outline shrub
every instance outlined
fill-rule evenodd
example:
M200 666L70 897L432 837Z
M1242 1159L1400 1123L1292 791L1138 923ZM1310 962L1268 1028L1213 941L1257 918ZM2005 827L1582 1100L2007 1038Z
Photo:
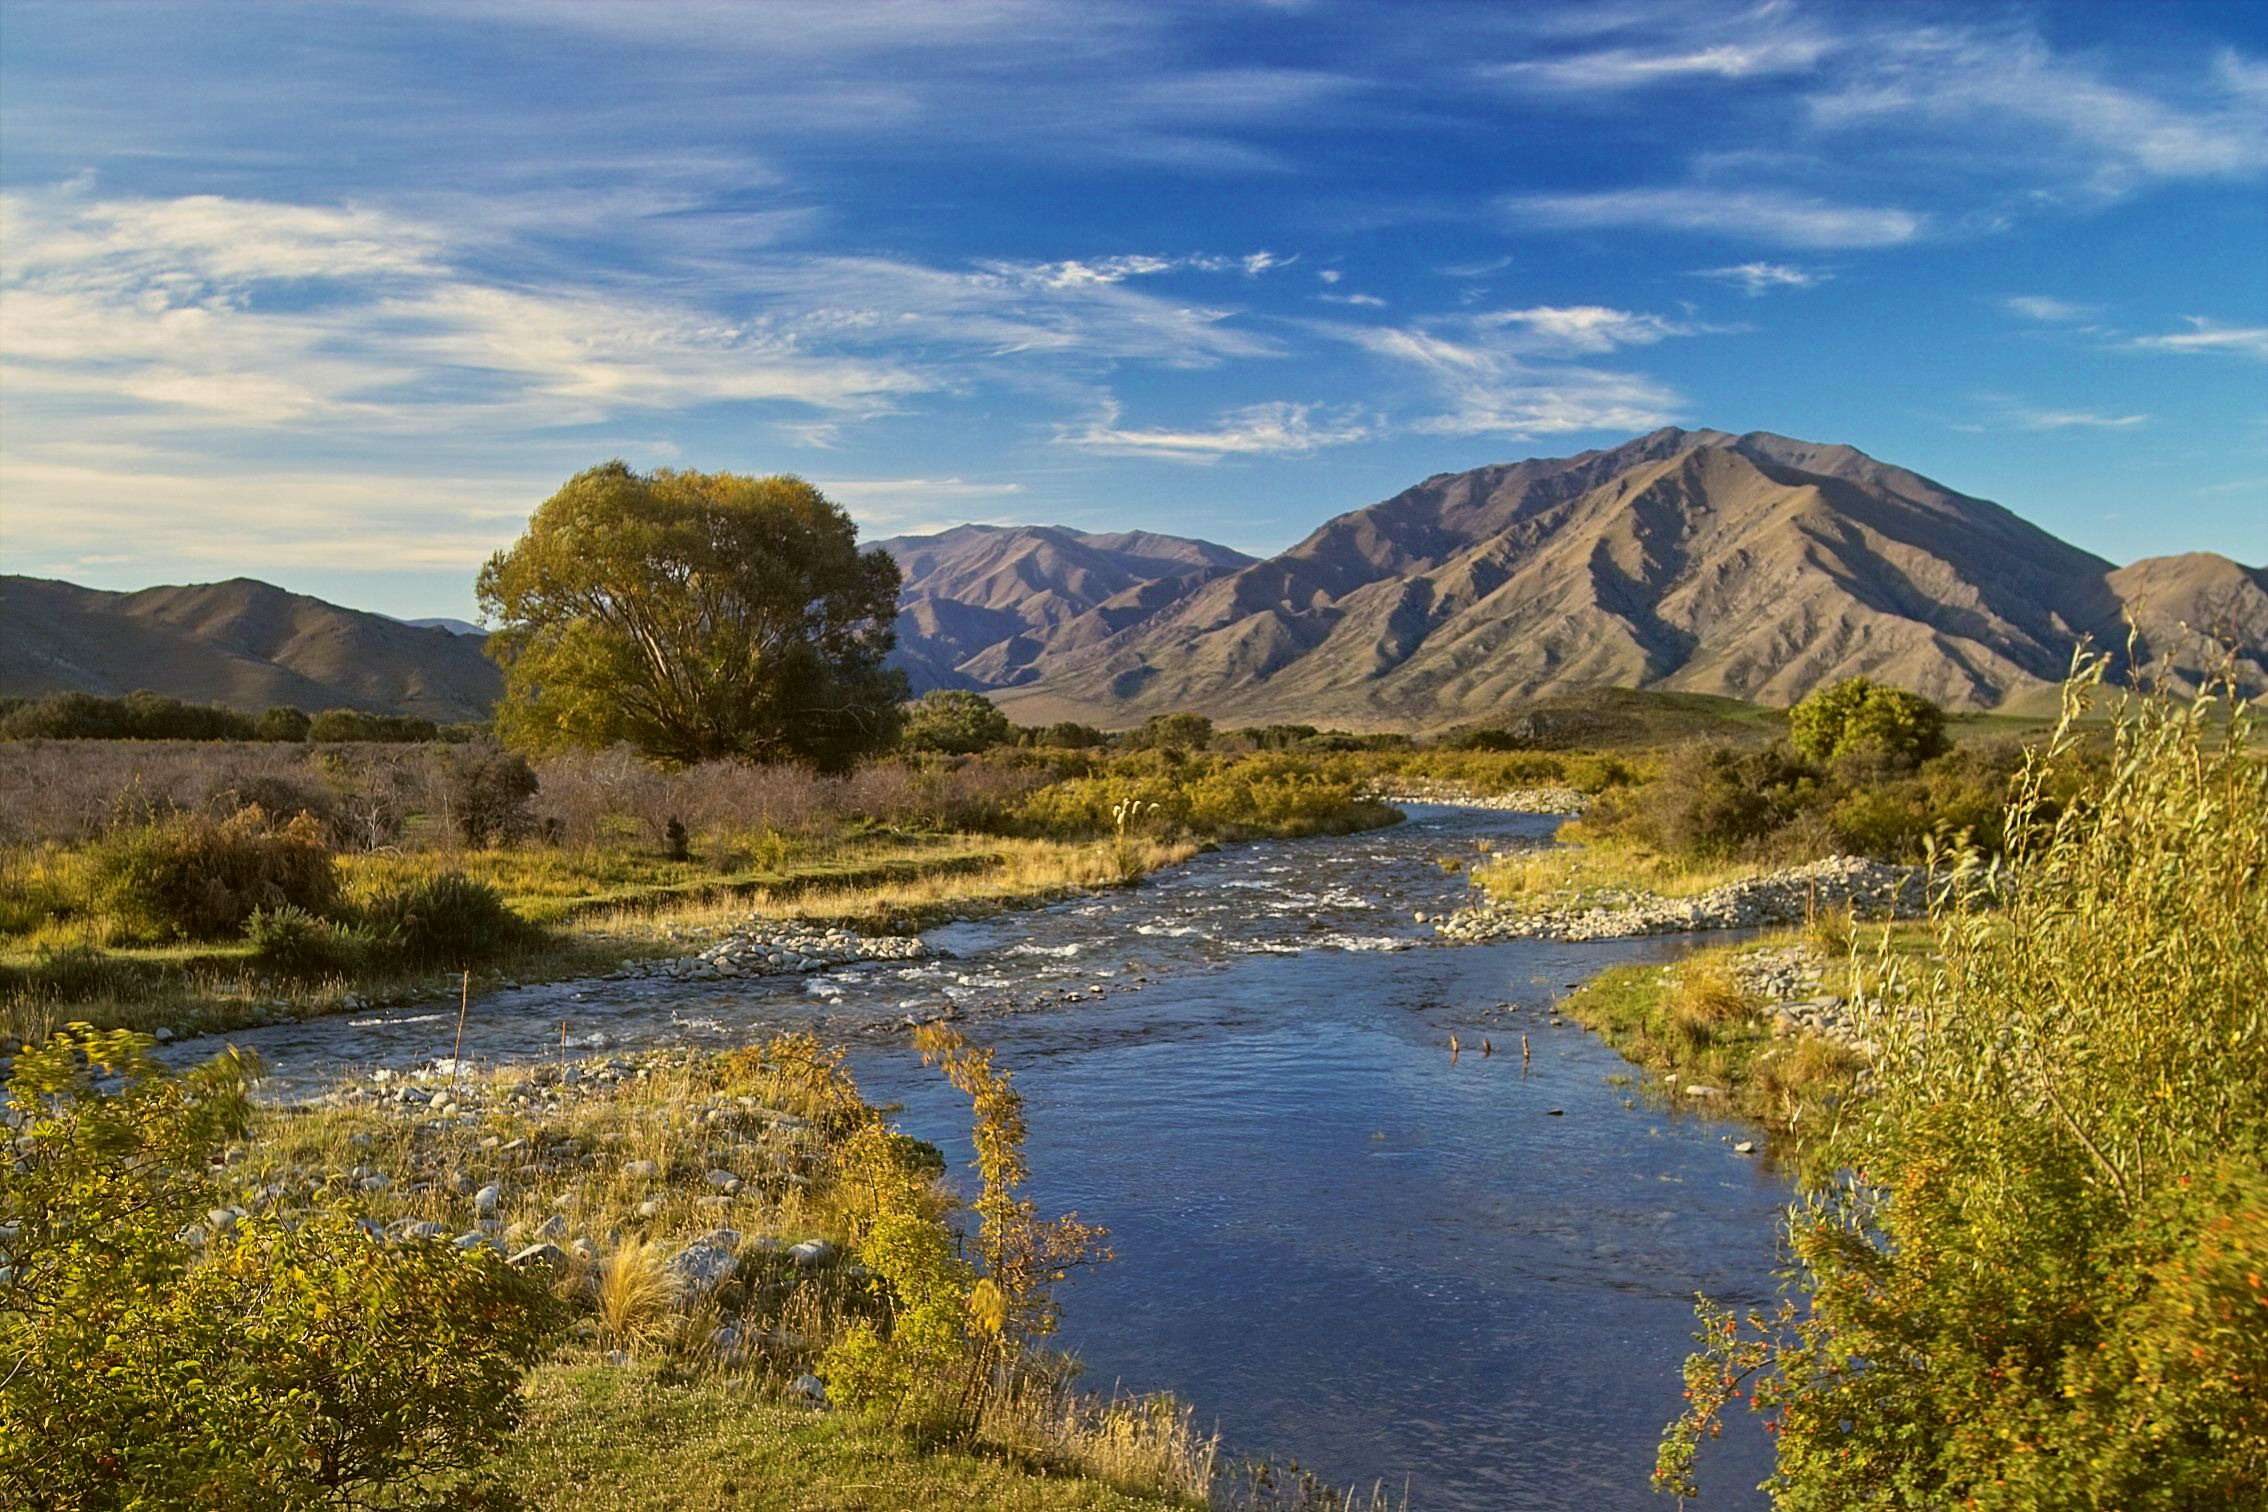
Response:
M1034 732L1032 741L1034 745L1066 749L1092 749L1107 744L1108 736L1101 730L1092 726L1071 721L1059 721Z
M410 967L465 967L524 943L532 928L510 910L493 887L451 871L409 878L383 888L363 903L361 918L373 946Z
M0 1497L12 1505L320 1507L457 1488L492 1456L517 1418L519 1377L541 1352L555 1315L548 1291L483 1248L378 1244L345 1212L321 1209L288 1222L253 1216L193 1243L222 1194L209 1174L227 1141L245 1131L250 1063L231 1052L180 1076L154 1063L144 1037L77 1027L17 1056L8 1099L24 1124L15 1162L0 1170L0 1215L9 1226L10 1275L0 1294L0 1348L14 1363L0 1384Z
M89 891L98 911L108 914L122 936L138 939L228 939L239 934L254 911L291 905L315 913L328 913L338 901L338 881L334 861L315 824L302 817L278 828L258 807L249 807L220 822L201 815L183 815L115 832L92 846L88 861Z
M114 699L83 693L57 693L19 706L0 721L0 738L183 740L246 740L254 737L255 724L248 716L224 707L194 704L146 691Z
M1789 712L1789 739L1797 751L1811 762L1826 763L1869 748L1887 761L1909 772L1923 760L1943 753L1947 746L1943 711L1924 697L1856 676L1812 691Z
M247 921L246 934L255 962L266 969L289 975L313 977L344 974L352 970L360 958L365 939L351 929L289 904L278 908L256 910Z
M1776 1429L1780 1506L2217 1507L2268 1503L2268 1029L2259 989L2268 976L2268 776L2250 711L2145 698L2120 711L2107 763L2086 760L2076 720L2102 660L2086 664L2053 741L2028 764L2005 814L2006 864L1990 865L1974 849L1956 858L1932 909L1933 954L1916 981L1888 954L1860 1028L1875 1045L1866 1091L1824 1135L1789 1235L1806 1298L1742 1323L1705 1304L1701 1349L1685 1372L1694 1407L1665 1435L1659 1483L1689 1493L1692 1456L1745 1388Z
M494 841L509 842L522 837L534 827L531 805L541 786L525 757L490 744L472 744L440 755L440 797L457 838L467 846L482 847Z
M1130 738L1129 743L1139 749L1199 751L1207 748L1212 742L1213 728L1210 718L1192 712L1181 712L1150 717Z
M303 742L308 739L312 721L310 716L302 710L287 706L274 706L262 713L256 723L254 733L256 739L271 742Z
M901 740L911 750L951 754L972 754L1012 741L1016 727L986 697L971 691L941 688L923 695L908 711Z

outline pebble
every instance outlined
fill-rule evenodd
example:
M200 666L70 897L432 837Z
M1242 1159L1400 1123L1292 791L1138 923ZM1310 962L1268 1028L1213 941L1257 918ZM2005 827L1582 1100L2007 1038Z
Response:
M1669 899L1634 890L1611 904L1597 907L1530 907L1496 901L1457 911L1435 925L1440 936L1459 940L1530 938L1578 941L1795 923L1822 911L1849 906L1860 918L1917 917L1926 911L1926 883L1923 871L1852 856L1839 856L1734 882L1690 898Z
M473 1195L474 1211L481 1216L494 1215L501 1203L503 1193L499 1185L493 1183L480 1187Z
M791 973L805 973L868 961L903 961L923 958L933 953L923 940L913 936L867 936L840 927L822 929L753 917L722 940L691 956L654 962L634 963L624 968L628 974L695 980L729 979Z

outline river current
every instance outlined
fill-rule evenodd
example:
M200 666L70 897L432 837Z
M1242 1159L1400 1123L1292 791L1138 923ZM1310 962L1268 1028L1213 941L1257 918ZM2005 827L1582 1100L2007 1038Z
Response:
M1063 1288L1063 1332L1093 1387L1175 1391L1238 1452L1269 1453L1342 1483L1379 1479L1416 1509L1666 1507L1644 1489L1659 1428L1676 1410L1696 1291L1742 1306L1771 1296L1785 1183L1731 1146L1750 1132L1729 1122L1649 1106L1620 1057L1549 1007L1566 989L1607 964L1674 957L1690 939L1437 945L1418 919L1463 903L1478 847L1545 843L1556 819L1414 804L1406 824L1358 836L1226 847L1129 889L930 932L943 957L790 977L712 982L624 979L511 989L474 1003L464 1054L493 1063L672 1044L736 1044L778 1027L810 1026L853 1044L852 1067L869 1099L901 1105L900 1124L967 1164L967 1105L915 1058L898 1023L952 1008L972 1038L995 1047L1027 1099L1033 1194L1045 1212L1071 1209L1110 1228L1115 1262L1077 1273ZM231 1035L269 1060L271 1096L309 1089L353 1068L412 1066L449 1052L457 1020L453 1003L272 1026ZM1745 1421L1705 1458L1704 1506L1758 1506L1769 1446Z

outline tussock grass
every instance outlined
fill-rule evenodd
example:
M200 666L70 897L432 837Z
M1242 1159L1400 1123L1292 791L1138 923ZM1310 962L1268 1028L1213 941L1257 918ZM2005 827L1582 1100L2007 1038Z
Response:
M1758 862L1694 860L1628 842L1584 837L1580 822L1564 825L1559 835L1565 843L1542 849L1509 853L1473 867L1469 875L1496 901L1533 906L1594 906L1611 903L1634 891L1672 898L1691 896L1762 873L1769 868Z

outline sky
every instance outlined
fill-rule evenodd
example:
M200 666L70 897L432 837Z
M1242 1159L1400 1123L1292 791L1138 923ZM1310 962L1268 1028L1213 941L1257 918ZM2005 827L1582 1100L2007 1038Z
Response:
M1176 531L1263 553L1434 473L1600 447L1669 423L1846 443L2004 505L2109 560L2200 549L2268 563L2268 4L2239 4L1377 3L1112 0L392 0L380 5L8 0L0 62L0 567L112 589L244 575L397 615L471 615L476 569L566 477L597 462L807 476L878 536L984 520Z

